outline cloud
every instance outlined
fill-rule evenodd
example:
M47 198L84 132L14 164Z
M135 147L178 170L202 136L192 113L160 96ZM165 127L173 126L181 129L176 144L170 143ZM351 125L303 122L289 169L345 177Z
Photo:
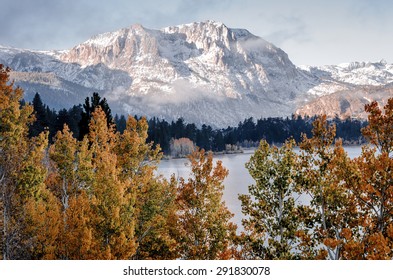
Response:
M393 7L393 2L384 0L377 1L373 0L357 0L352 6L348 8L348 12L360 22L363 24L366 23L375 23L379 24L384 23L387 19L391 18L391 15Z
M246 40L239 41L239 43L244 50L248 52L260 51L262 49L270 48L270 43L259 37L254 37L256 38L250 38Z
M307 26L305 22L301 18L294 16L282 16L275 19L277 26L280 26L272 32L266 35L265 38L269 41L274 43L278 45L282 45L289 41L294 41L300 44L311 40L311 36L308 32Z
M149 104L150 106L173 105L181 105L181 104L194 102L201 99L220 100L224 97L215 94L211 94L211 90L208 89L204 90L200 88L196 88L188 81L183 79L179 79L171 84L172 90L168 93L163 92L151 93L147 95L142 97L144 100L144 104Z
M34 48L37 46L47 46L56 41L72 37L71 30L67 27L72 25L73 19L77 18L78 10L72 5L68 5L66 1L49 1L39 0L35 1L21 0L10 0L4 5L0 11L0 25L7 28L0 28L0 38L7 41L0 43L16 45L18 47ZM2 9L5 5L6 9Z
M115 92L107 93L105 96L112 104L115 109L118 108L127 112L133 112L132 108L137 109L137 114L144 114L144 112L154 112L159 113L168 109L176 111L179 106L188 106L200 102L219 102L225 100L224 96L220 96L212 93L211 89L206 88L206 90L200 87L196 88L188 81L184 79L180 79L171 84L171 91L167 92L157 89L157 91L151 89L148 94L138 94L129 96L125 96L123 90L123 95L119 95L122 89L120 88Z
M142 3L140 1L118 0L109 1L97 0L61 0L57 1L45 0L5 0L0 11L0 24L3 28L0 29L0 44L9 45L20 47L38 49L50 49L69 48L86 40L96 34L116 30L138 22L142 24L146 24L145 17L148 23L152 24L154 16L166 10L158 6L156 1L144 1L147 3ZM173 0L168 0L168 9L170 9L170 3L178 2Z

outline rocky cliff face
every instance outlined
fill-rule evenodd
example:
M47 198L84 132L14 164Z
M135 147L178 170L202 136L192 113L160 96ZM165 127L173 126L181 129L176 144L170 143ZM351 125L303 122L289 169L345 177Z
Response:
M364 109L365 105L373 101L377 101L382 106L387 103L388 99L393 97L393 84L389 84L384 86L361 86L348 90L339 91L332 94L326 95L316 99L302 106L296 110L296 114L311 116L324 114L331 118L337 117L344 119L349 117L352 118L367 119L367 115Z
M232 29L219 22L207 21L170 27L159 30L153 30L136 25L113 32L97 35L70 50L58 52L41 52L0 47L0 63L6 64L16 71L12 74L17 82L26 89L27 99L38 91L43 97L44 102L57 108L67 107L76 103L83 102L84 97L95 91L106 97L115 112L161 117L168 119L183 117L186 121L200 124L205 123L220 127L235 125L246 118L252 117L287 116L302 108L298 113L312 114L313 102L334 93L356 90L361 85L382 86L393 80L393 67L383 62L375 64L354 64L320 67L295 67L284 51L243 29Z

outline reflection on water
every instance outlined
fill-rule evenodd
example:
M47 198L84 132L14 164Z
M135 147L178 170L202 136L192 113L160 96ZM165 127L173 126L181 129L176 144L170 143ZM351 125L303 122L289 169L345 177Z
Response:
M255 183L245 167L245 163L249 160L254 151L252 150L245 150L245 152L241 154L235 154L219 155L214 157L215 160L222 160L223 166L229 170L229 174L224 183L225 187L223 197L224 201L231 212L235 215L232 220L235 223L241 228L241 220L244 216L241 212L241 204L238 198L238 194L246 194L248 191L248 186ZM189 160L185 159L173 159L171 160L162 160L159 166L158 172L168 178L173 174L177 177L189 178L190 169L187 165ZM353 158L359 156L361 152L361 147L355 146L345 147L349 157Z

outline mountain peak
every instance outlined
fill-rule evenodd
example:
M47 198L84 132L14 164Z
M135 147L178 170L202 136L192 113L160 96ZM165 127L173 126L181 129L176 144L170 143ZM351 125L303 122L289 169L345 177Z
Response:
M193 33L197 33L198 35L209 36L218 36L230 34L234 38L232 39L251 36L255 37L257 36L252 35L249 31L245 29L235 28L229 28L223 23L218 21L210 20L205 21L188 23L189 24L184 24L166 27L161 30L162 32L171 34L172 33L186 33L184 32Z
M131 25L130 28L131 29L137 29L144 30L145 28L142 24L138 23L135 23Z
M224 23L212 20L205 20L207 21L194 22L183 24L181 24L173 26L169 26L161 29L163 31L170 30L174 28L178 28L182 29L183 28L189 28L187 29L193 28L191 29L200 28L204 28L208 27L215 28L227 28L225 24Z

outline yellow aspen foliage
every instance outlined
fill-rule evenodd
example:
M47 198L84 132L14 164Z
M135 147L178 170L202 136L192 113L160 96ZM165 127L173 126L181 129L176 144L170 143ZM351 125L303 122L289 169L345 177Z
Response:
M369 104L365 105L365 110L368 114L368 126L362 129L362 133L365 138L369 140L369 142L378 148L381 153L385 153L389 154L393 152L393 98L390 98L387 103L384 107L384 111L382 111L378 103L374 101Z
M26 252L25 255L28 251L27 259L57 259L58 257L60 230L61 232L62 222L60 212L60 206L54 195L47 189L43 189L39 199L37 200L33 199L29 199L24 206L25 214L25 218L24 223L26 227L24 234L26 236L23 241Z
M64 223L60 238L59 251L59 255L61 259L79 260L86 259L94 259L98 254L99 248L97 243L93 236L92 218L94 214L91 208L90 200L86 191L81 189L78 194L78 195L70 197L69 202L69 206L66 210L65 214L67 218Z
M387 236L392 239L393 239L393 224L389 224L387 228Z
M91 200L88 195L93 178L93 173L92 154L89 148L88 138L79 143L75 139L67 126L64 126L63 131L57 133L54 140L54 144L50 147L49 152L52 165L52 173L50 178L47 183L52 191L56 196L61 206L62 212L62 227L60 232L58 248L58 258L63 259L95 259L99 254L99 249L96 241L93 237L93 225L92 218L94 214L91 208Z
M217 161L215 167L213 163L213 157L211 153L206 156L204 150L197 150L189 156L191 168L191 174L187 181L183 178L180 178L178 190L179 223L178 223L180 234L180 250L181 258L186 259L211 259L228 258L233 256L233 241L236 234L236 226L229 220L234 216L227 208L222 200L224 186L223 181L229 172L222 165L222 161Z
M21 251L18 253L19 257L30 259L55 259L57 256L57 249L59 233L61 226L61 219L60 208L55 197L45 184L45 179L47 175L47 169L44 164L48 142L48 133L42 133L29 141L29 147L27 155L24 161L24 167L21 171L18 184L21 189L19 199L23 204L23 218L19 219L23 227L21 234L22 240L20 241Z
M137 193L138 198L135 205L135 209L137 218L136 227L136 236L138 244L137 250L132 259L174 259L178 257L178 242L176 238L177 217L175 200L176 196L176 181L168 182L162 178L152 180L143 186Z
M126 124L126 128L122 135L118 134L118 140L115 147L115 151L118 157L118 165L121 170L122 179L132 179L136 176L151 178L152 174L156 169L156 164L158 163L162 156L159 146L154 149L152 143L146 143L147 138L148 124L146 119L144 118L137 120L130 115Z
M162 155L159 147L153 149L152 143L146 143L148 126L145 118L138 120L130 116L127 121L125 130L122 134L118 134L115 149L118 167L121 171L121 180L126 185L125 194L128 198L128 201L134 204L127 207L134 207L135 225L135 234L137 245L137 249L132 259L173 259L177 257L177 241L174 236L176 217L176 207L175 203L176 193L176 185L174 181L168 182L164 179L155 175L157 165Z
M390 241L381 233L383 232L376 232L367 236L365 240L364 241L366 247L366 259L373 260L387 260L391 259L391 255L392 245Z
M56 204L50 205L53 201L51 194L46 188L44 183L46 176L46 168L44 164L47 144L47 133L44 133L33 139L28 139L28 126L34 118L32 114L32 107L28 105L20 105L23 92L20 88L14 88L13 83L8 83L9 71L0 64L0 177L2 221L1 226L1 254L3 259L15 259L50 258L54 257L54 244L57 234L57 224L55 223L48 227L42 226L42 219L51 218L59 220ZM49 240L48 244L42 244L42 240ZM39 216L35 215L35 211L39 211Z
M89 147L90 145L89 141L86 136L78 145L78 151L76 155L77 168L75 172L77 187L79 189L84 189L87 191L89 190L93 180L94 172L94 168L92 160L93 158L93 154Z
M31 116L33 110L31 106L25 106L21 107L20 102L24 92L19 88L15 88L13 83L9 81L9 75L10 69L0 64L0 192L1 227L0 230L0 255L2 259L11 259L15 258L15 252L19 245L19 239L20 223L17 222L21 215L21 202L19 201L20 189L17 184L20 172L24 168L23 163L26 156L28 147L27 138L28 129L27 125L31 123L33 119Z
M59 186L53 190L56 194L62 204L63 212L67 211L70 196L72 196L77 190L78 185L76 179L76 175L77 163L75 159L78 147L76 139L72 135L67 125L65 125L63 131L58 131L54 139L54 144L50 146L49 152L50 158L53 165L53 172L58 178L55 179L58 181Z
M92 196L91 205L93 213L92 221L93 225L93 236L99 245L99 250L94 258L103 259L128 259L135 253L135 240L134 236L135 226L132 203L132 198L127 191L127 184L120 179L121 171L118 167L117 162L117 156L114 152L115 142L116 139L113 126L108 127L105 113L98 107L92 114L92 118L89 127L88 139L90 144L90 150L92 154L92 166L94 171L92 180L88 192Z

